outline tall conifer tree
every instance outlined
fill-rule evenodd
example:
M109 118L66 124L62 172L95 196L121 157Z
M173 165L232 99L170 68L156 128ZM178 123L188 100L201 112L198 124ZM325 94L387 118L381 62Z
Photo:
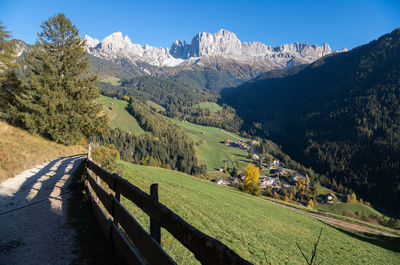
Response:
M15 70L19 65L15 63L16 59L13 53L13 50L8 40L11 36L10 32L6 31L0 20L0 113L6 111L7 102L11 102L11 96L21 85L19 80L15 72Z
M94 84L97 77L90 75L88 71L89 62L83 41L78 34L78 30L64 14L57 14L41 24L42 31L38 35L38 39L33 48L28 55L27 64L29 68L26 89L15 97L15 104L10 109L9 113L13 122L18 124L33 132L38 133L60 143L69 144L76 144L83 136L98 133L106 126L106 117L99 115L102 107L93 101L98 97L99 93Z

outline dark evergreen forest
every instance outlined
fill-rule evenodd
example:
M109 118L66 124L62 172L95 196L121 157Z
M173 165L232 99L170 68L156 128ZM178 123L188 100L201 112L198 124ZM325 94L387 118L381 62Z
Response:
M380 208L400 215L399 203L400 197L400 28L368 44L356 48L348 52L329 55L306 67L302 71L279 76L264 76L234 88L222 90L222 101L234 107L244 122L244 128L257 134L271 139L281 145L284 151L297 160L328 177L320 177L321 184L337 189L343 185L352 188L357 194Z
M150 100L164 107L166 109L161 113L167 116L181 120L185 120L202 125L218 127L230 131L237 132L242 124L242 120L238 118L234 109L224 104L221 110L214 112L196 107L196 104L203 102L216 102L217 96L212 94L205 90L192 88L189 88L178 83L166 80L158 77L146 76L139 76L130 79L122 80L118 86L107 83L97 82L103 95L114 97L121 99L125 96L129 96L140 100L143 102Z

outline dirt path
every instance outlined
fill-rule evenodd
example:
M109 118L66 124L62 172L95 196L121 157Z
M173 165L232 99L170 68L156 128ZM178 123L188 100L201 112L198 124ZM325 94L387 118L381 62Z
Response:
M293 210L298 212L312 216L317 219L330 224L350 230L356 231L359 232L364 232L378 235L382 235L390 237L394 237L398 238L399 236L395 234L370 227L352 223L341 220L335 218L324 216L319 214L313 213L299 209L275 202L268 200L270 202Z
M68 224L66 209L67 200L69 195L68 185L71 175L83 159L83 156L74 156L54 160L23 172L15 177L0 183L0 264L69 264L74 256L74 231Z

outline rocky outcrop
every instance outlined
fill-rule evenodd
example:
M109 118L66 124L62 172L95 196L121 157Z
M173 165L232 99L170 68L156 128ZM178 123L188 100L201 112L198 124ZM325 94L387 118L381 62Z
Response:
M116 60L126 58L133 62L141 61L156 66L174 66L180 64L184 60L175 58L170 54L168 49L153 47L154 46L136 44L132 43L128 36L123 36L121 32L117 32L108 36L101 41L98 41L86 35L85 39L89 53L98 57L109 60Z
M301 43L286 44L275 47L266 45L259 42L249 42L242 43L235 34L226 30L222 29L215 33L199 33L194 36L190 44L185 41L175 41L170 49L159 48L147 45L141 45L132 43L128 36L123 36L121 32L117 32L110 35L101 41L92 38L86 35L85 39L87 44L88 51L93 55L108 60L117 60L122 58L126 58L133 62L144 62L157 67L173 67L181 65L184 66L204 61L202 59L211 57L216 58L223 58L244 64L251 65L255 63L259 65L268 65L268 69L275 68L285 68L300 64L313 62L323 56L332 53L331 48L326 43L321 46Z
M220 56L233 59L251 64L251 62L264 60L278 68L289 67L296 64L305 63L310 63L321 57L331 53L331 48L326 43L321 46L301 43L287 44L275 47L266 45L259 42L255 42L243 43L237 38L235 34L226 30L221 30L213 34L209 33L199 33L193 38L190 44L180 41L176 41L171 47L170 54L176 58L187 59L208 56Z

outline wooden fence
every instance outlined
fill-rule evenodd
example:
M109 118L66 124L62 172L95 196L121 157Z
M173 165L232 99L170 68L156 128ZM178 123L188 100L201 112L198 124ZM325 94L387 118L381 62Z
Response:
M164 251L160 244L161 234L161 227L165 229L194 254L195 257L203 264L224 264L228 265L237 264L252 264L241 257L221 242L203 233L185 221L171 210L158 201L158 184L152 184L150 188L150 196L126 180L116 174L112 174L108 172L89 159L86 161L87 169L87 174L86 187L92 199L93 208L97 221L108 239L113 245L116 250L124 257L128 264L176 264L174 260ZM150 235L120 203L120 194L134 203L146 213L150 218ZM109 193L102 187L101 181L104 181L113 192ZM102 208L106 210L111 217L109 219ZM100 207L99 202L100 200L103 207Z

